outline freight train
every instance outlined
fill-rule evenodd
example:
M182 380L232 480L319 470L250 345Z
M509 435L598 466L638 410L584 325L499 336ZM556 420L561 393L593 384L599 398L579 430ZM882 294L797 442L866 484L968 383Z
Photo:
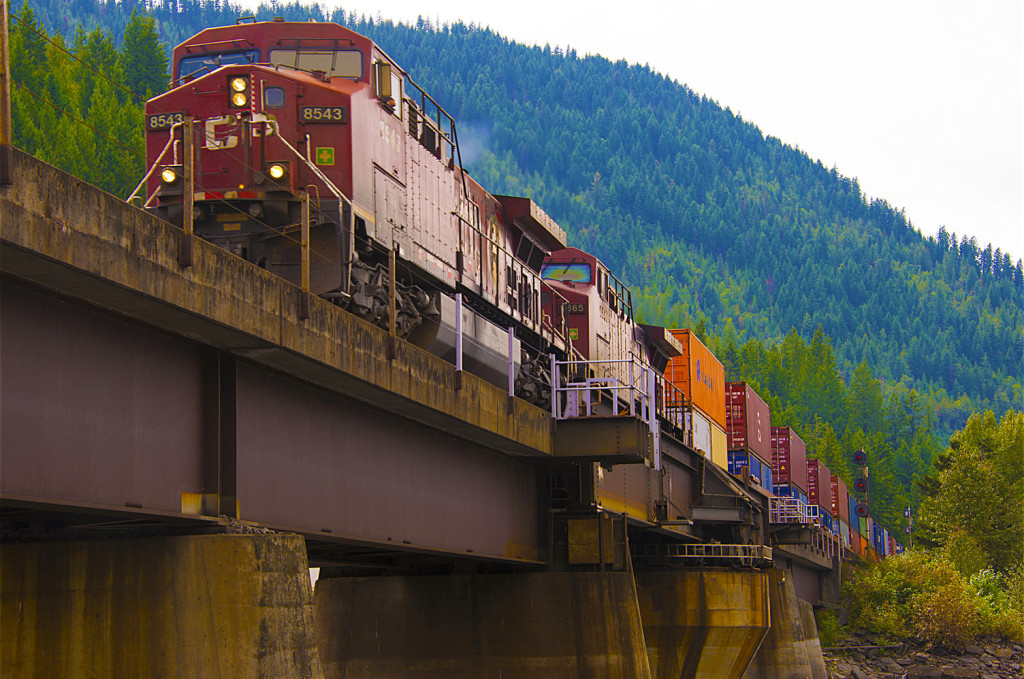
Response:
M275 20L206 29L173 50L171 89L146 104L147 206L168 221L181 224L190 216L195 234L292 281L301 283L300 226L308 218L308 289L385 328L392 322L396 335L442 356L453 357L457 327L464 338L465 368L501 385L510 357L516 366L519 395L542 402L550 354L593 360L616 358L631 352L649 361L664 362L643 341L644 329L634 322L628 290L593 257L567 246L565 232L530 199L490 194L463 169L455 120L391 58L368 38L334 23L298 23Z
M516 394L542 405L551 403L553 383L550 356L581 365L593 384L632 383L636 365L659 375L660 416L680 430L685 441L720 466L807 506L805 447L793 431L770 427L767 406L746 386L725 385L723 366L691 332L644 326L635 321L630 291L593 255L568 246L565 231L529 198L490 194L463 169L455 119L370 39L334 23L299 23L276 20L205 29L173 50L171 90L147 101L145 116L147 165L145 206L169 222L190 226L196 235L295 283L406 340L451 360L459 347L465 368L497 384L506 385L511 363ZM820 514L837 515L848 503L838 499ZM858 549L848 527L842 542ZM822 477L817 490L833 486ZM873 524L862 531L873 539Z

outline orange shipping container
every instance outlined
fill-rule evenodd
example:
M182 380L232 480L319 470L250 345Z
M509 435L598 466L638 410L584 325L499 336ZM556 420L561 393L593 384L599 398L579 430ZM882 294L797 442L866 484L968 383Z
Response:
M726 427L724 366L700 341L689 329L671 331L672 335L679 341L683 349L682 355L671 359L665 373L668 381L684 393L684 404L698 408L723 429Z

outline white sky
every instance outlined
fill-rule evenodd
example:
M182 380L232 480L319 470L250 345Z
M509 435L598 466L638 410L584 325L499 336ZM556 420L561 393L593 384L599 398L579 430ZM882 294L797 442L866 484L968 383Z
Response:
M926 235L935 235L940 225L1009 251L1014 262L1024 254L1022 108L1022 30L1024 23L1021 0L700 0L608 2L518 0L505 3L453 0L425 4L414 0L325 0L322 4L399 22L414 22L419 15L444 23L477 23L520 43L573 47L580 56L590 53L647 65L732 109L761 130L799 148L843 174L858 179L863 192L904 210L916 228Z

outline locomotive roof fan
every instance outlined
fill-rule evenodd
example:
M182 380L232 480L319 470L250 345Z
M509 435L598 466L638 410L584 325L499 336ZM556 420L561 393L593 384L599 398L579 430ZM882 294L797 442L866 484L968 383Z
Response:
M865 451L862 449L854 452L852 458L855 465L862 467L867 464L867 456Z

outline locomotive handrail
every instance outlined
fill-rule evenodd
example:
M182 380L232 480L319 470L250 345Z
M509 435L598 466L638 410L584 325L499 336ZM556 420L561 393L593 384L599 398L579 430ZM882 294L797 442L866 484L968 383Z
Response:
M271 119L262 122L269 124L275 129L278 139L301 160L305 162L307 166L331 191L340 200L344 200L343 193L329 180L324 173L311 162L311 160L299 153L281 134L279 123ZM306 138L308 147L308 142L309 136L307 132Z
M613 417L628 414L641 420L648 425L651 438L654 468L661 469L660 440L660 425L656 409L655 370L633 354L627 359L577 360L572 359L559 361L552 356L552 414L555 420L586 418L604 414L595 412L593 394L594 390L611 392L611 413ZM610 368L604 376L598 376L597 367ZM561 379L564 374L566 378L564 386Z
M129 203L137 196L138 192L152 175L166 153L172 146L174 142L174 130L184 124L184 121L172 123L169 129L169 137L168 141L145 175L129 196L124 202ZM146 207L155 195L156 191L143 202L143 207Z
M449 142L458 157L458 165L461 171L460 176L464 196L468 199L469 195L465 180L465 174L461 157L461 150L459 146L455 120L449 113L405 72L406 81L420 94L421 99L419 109L423 112L425 120L432 120L427 113L426 101L430 101L436 110L437 120L436 128L439 135ZM442 113L448 122L450 134L443 129L441 122Z
M771 497L770 502L770 523L786 523L813 524L818 521L817 506L807 504L797 498L783 497Z
M525 262L519 259L501 242L497 240L462 216L456 210L455 215L458 220L465 224L481 239L498 250L505 259L499 262L496 266L498 271L507 265L507 260L512 260L521 264L522 275L530 277L532 284L531 289L536 288L538 293L543 294L544 288L543 279ZM561 332L552 324L550 325L551 341L560 340L564 345L569 346L566 322L563 316L561 320ZM536 329L539 335L543 338L545 329L544 316L545 304L538 302L538 319L536 323ZM495 304L500 307L501 302L499 290L494 290ZM568 303L567 299L558 292L548 289L553 293L563 302ZM480 261L484 261L484 244L479 245ZM527 319L527 324L533 326L533 319ZM482 287L483 272L481 269L480 274Z

